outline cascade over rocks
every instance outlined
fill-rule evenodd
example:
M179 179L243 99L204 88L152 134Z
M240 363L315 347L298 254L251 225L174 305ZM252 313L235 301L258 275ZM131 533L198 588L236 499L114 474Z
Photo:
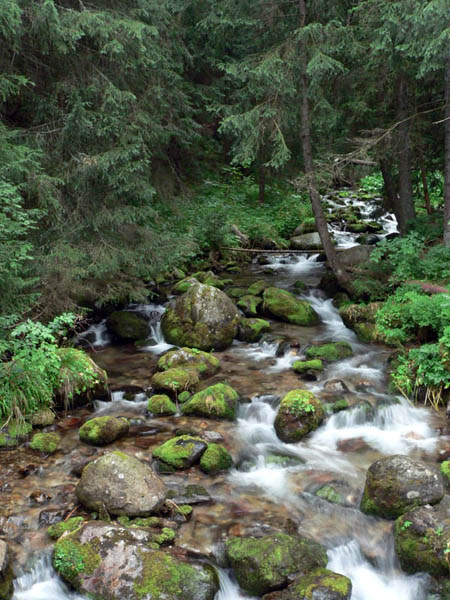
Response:
M98 510L103 506L109 514L115 515L138 516L148 516L166 499L166 486L160 478L150 467L133 457L118 451L114 451L105 455L86 465L82 472L81 478L76 488L76 494L80 502L89 510Z
M290 535L283 533L277 533L259 538L251 537L236 537L228 539L225 544L226 557L232 568L240 586L249 593L259 596L272 591L285 587L292 581L294 577L306 574L315 569L327 566L327 555L324 547L314 541L298 535Z
M175 345L192 347L207 351L214 349L225 349L230 345L236 335L240 316L236 307L227 295L217 288L199 283L191 286L186 293L181 296L170 306L166 309L161 324L166 341Z
M92 520L56 542L53 557L53 566L62 578L80 593L110 600L145 600L149 599L180 600L212 600L219 589L217 572L211 566L198 563L189 563L180 559L169 551L158 550L153 542L153 533L147 529L129 528Z
M437 504L444 497L444 483L441 475L437 468L402 455L395 455L375 461L368 469L364 491L361 503L361 510L366 513L393 519L416 507L428 504Z

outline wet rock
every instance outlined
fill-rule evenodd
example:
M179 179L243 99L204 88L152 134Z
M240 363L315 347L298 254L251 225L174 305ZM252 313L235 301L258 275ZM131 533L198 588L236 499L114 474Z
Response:
M17 447L21 443L25 441L32 429L31 424L26 422L20 422L13 418L12 420L4 424L5 425L0 424L0 449L5 449Z
M30 444L30 448L36 451L40 452L44 454L52 454L58 450L61 441L60 436L56 433L38 433L33 436Z
M238 396L237 392L229 385L222 383L218 383L194 394L187 402L182 405L182 414L189 415L200 416L209 418L234 420L236 415Z
M325 417L325 412L319 399L311 392L300 389L290 391L285 395L281 402L274 424L277 435L281 440L287 443L291 443L299 441L308 433L314 430L318 427Z
M447 488L450 488L450 460L445 460L447 461L442 462L440 466L440 471L443 478L443 480Z
M125 342L136 341L144 339L148 336L149 330L148 323L144 316L134 311L125 311L116 311L110 314L106 322L107 326L111 333L115 335L119 340Z
M14 577L12 567L10 563L9 556L8 546L6 542L0 539L0 600L8 600L12 597L13 593L13 581Z
M237 303L238 308L243 312L245 316L250 317L256 317L258 313L258 309L262 303L262 299L258 296L250 295L246 295L241 297Z
M322 360L318 359L307 361L295 361L292 365L293 370L303 376L308 376L312 374L317 374L323 370L323 365Z
M257 264L264 266L265 265L271 264L271 262L270 258L266 255L260 255L256 260Z
M213 500L209 493L203 486L195 484L191 484L179 490L170 490L166 497L177 505L182 505L184 504L193 505L209 503Z
M208 446L206 442L200 438L188 435L182 435L171 439L153 450L153 457L176 469L186 469L199 462L202 455Z
M176 404L166 395L154 395L148 400L147 409L152 415L157 417L164 416L168 416L175 415L177 411Z
M53 566L62 578L82 594L115 600L141 600L148 598L171 600L212 600L218 589L218 579L215 570L208 565L187 562L179 558L173 553L156 549L153 534L145 529L123 527L99 522L88 522L76 531L61 538L56 542L53 557Z
M202 432L201 437L206 441L209 443L219 443L224 441L224 437L221 433L214 431L207 430L207 431Z
M294 250L319 250L322 248L322 244L319 233L312 231L314 232L302 234L291 238L290 240L289 247Z
M231 456L224 446L214 443L210 443L200 459L200 469L210 475L215 475L221 471L225 471L231 468L233 464L233 461Z
M288 291L273 287L269 287L264 292L264 310L283 321L298 325L308 326L317 324L319 321L319 316L309 303L303 300L298 299Z
M121 452L116 451L107 454L89 463L83 470L81 478L76 488L76 493L79 500L89 510L98 510L99 506L103 506L110 515L146 516L153 512L165 500L166 487L158 475L154 473L150 467L135 458Z
M35 412L30 416L29 420L32 426L37 428L46 427L51 425L55 422L56 416L52 410L48 408L42 408Z
M170 343L180 346L194 347L201 350L224 349L230 345L237 332L239 317L238 310L231 300L221 291L211 286L200 284L195 284L184 294L177 299L173 305L167 308L162 320L162 329L166 339Z
M324 385L324 389L328 392L335 393L345 393L349 392L349 389L345 382L341 380L337 379L333 379L326 381Z
M207 378L213 376L220 368L220 362L218 358L211 354L194 348L189 348L185 347L170 351L159 358L157 365L158 371L166 371L173 368L184 368L188 367L196 370L200 378Z
M352 588L351 580L345 576L322 568L314 571L308 575L299 578L284 590L265 595L262 600L349 600L351 596Z
M47 529L47 533L51 539L58 539L65 533L74 531L85 522L82 516L69 518L67 521L61 521L51 526Z
M335 297L338 293L342 291L342 290L335 275L332 271L326 271L322 277L318 285L319 289L323 291L330 297Z
M377 244L380 240L379 236L373 233L367 233L357 237L356 240L357 243L363 245L369 245L369 246Z
M301 536L278 533L259 538L249 537L236 537L227 540L225 546L226 556L232 568L240 586L249 593L260 596L288 585L294 577L305 574L317 568L325 567L327 563L326 550L319 544Z
M156 391L168 391L174 393L195 389L199 382L199 376L198 371L194 368L186 368L174 367L162 372L155 373L152 378L151 381L152 388Z
M175 284L171 289L171 293L175 295L179 295L183 294L193 285L199 283L199 280L194 277L190 276L182 279Z
M272 286L271 285L271 284L266 281L262 279L256 281L248 287L248 294L254 296L258 296L262 295L265 289Z
M450 568L448 556L448 550L450 546L450 496L446 496L442 502L435 506L425 506L416 508L400 516L395 523L394 535L396 551L402 568L408 572L426 572L432 575L450 575Z
M107 416L96 417L85 422L79 430L79 437L82 442L96 446L104 446L124 436L128 433L130 425L129 421L125 418L121 417Z
M227 289L225 293L231 298L234 299L238 299L248 294L248 290L247 288L237 287L234 287Z
M324 344L311 345L306 351L306 357L311 360L314 359L320 359L328 362L332 362L353 356L353 351L349 342L342 341L340 342L332 342Z
M377 461L370 466L367 473L366 482L361 503L361 510L366 513L393 519L416 507L428 504L435 504L441 500L444 495L444 486L442 477L438 470L432 466L401 455L395 455Z
M270 324L267 320L252 318L241 318L239 322L239 327L237 337L237 339L244 342L253 343L259 341L264 334L270 330Z
M298 226L297 226L292 235L292 237L296 237L301 235L303 234L312 233L316 231L317 229L316 225L315 220L314 218L307 218Z
M356 267L369 260L371 253L373 250L373 246L366 245L366 246L360 245L356 246L342 250L339 254L339 261L343 267Z

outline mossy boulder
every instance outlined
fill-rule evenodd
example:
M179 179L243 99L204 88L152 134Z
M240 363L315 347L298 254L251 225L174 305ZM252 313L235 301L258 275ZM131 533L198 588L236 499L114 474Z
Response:
M425 506L414 509L400 516L395 522L394 535L396 552L402 567L406 572L426 572L435 576L450 576L450 567L448 553L450 546L450 497L446 496L442 503L435 506Z
M159 358L157 365L158 371L165 371L177 367L184 368L188 367L196 370L200 378L207 378L213 376L220 368L220 363L219 359L210 353L199 350L195 348L190 348L185 347L174 350L171 350Z
M172 305L167 308L162 320L162 328L165 338L168 342L178 346L186 346L208 351L214 348L218 350L227 348L232 342L237 332L239 318L239 313L233 302L220 290L211 286L200 284L193 284L188 291L177 299Z
M55 524L51 526L47 529L47 534L53 539L58 539L65 533L74 531L84 523L83 517L72 517L66 521L62 521Z
M151 381L152 388L156 391L168 391L174 393L178 393L187 390L192 390L198 385L199 381L198 371L194 368L186 368L174 367L162 372L155 373L152 378Z
M239 287L233 287L226 290L226 294L231 298L236 299L238 299L248 294L248 292L247 288Z
M183 435L172 438L153 450L153 458L157 459L175 469L186 469L199 462L208 445L202 438L187 435Z
M102 507L111 515L141 516L148 516L161 505L166 496L166 487L158 475L147 465L133 457L121 452L113 451L91 462L83 469L81 478L76 488L76 493L79 500L87 509L97 511Z
M128 433L130 425L128 420L122 417L106 416L102 416L93 418L85 422L79 429L79 437L82 442L96 446L104 446L124 436Z
M446 485L447 488L450 488L450 460L449 460L442 462L440 466L440 470L443 480Z
M350 328L354 328L356 323L375 323L376 314L383 304L379 302L373 302L368 304L347 304L339 309L339 313L345 325Z
M264 290L271 286L271 284L266 281L261 279L256 281L248 287L248 294L254 296L259 296L263 294Z
M306 357L311 360L316 359L332 362L351 357L353 354L352 346L347 342L341 341L339 342L332 342L324 344L312 345L306 351Z
M87 353L82 350L68 347L57 349L57 351L61 364L58 376L58 388L56 394L57 402L67 407L67 405L78 405L99 397L103 397L108 394L107 381L107 375L105 371L99 367Z
M177 405L166 395L160 394L152 396L148 401L147 409L150 413L157 417L162 416L168 416L175 415L177 411Z
M13 419L0 425L0 448L13 448L17 446L28 438L28 436L32 430L32 426L30 423Z
M236 416L237 405L239 396L237 392L229 385L222 383L218 383L194 394L182 407L182 414L217 419L223 419L234 420Z
M354 324L353 328L358 337L362 342L367 343L384 343L385 339L383 335L379 332L377 325L375 323L365 322L360 322Z
M200 459L200 466L201 470L208 474L213 475L226 470L232 467L233 461L231 456L224 446L214 443L210 443Z
M322 360L318 359L306 361L295 361L292 365L293 370L298 373L302 375L307 373L311 371L315 372L319 372L323 370L323 364Z
M124 342L138 341L146 338L149 333L149 327L148 322L145 317L137 312L124 310L125 311L116 311L110 314L106 322L108 328L115 337Z
M365 486L361 503L361 510L366 513L387 518L394 519L416 507L428 504L437 504L444 497L444 485L442 477L437 468L402 455L394 455L376 461L368 468Z
M31 449L38 451L44 454L52 454L57 451L60 445L61 437L56 433L38 433L33 436L30 445Z
M88 522L73 533L64 536L56 542L53 557L53 566L60 576L80 593L86 596L111 600L212 600L219 589L217 573L211 566L199 563L189 563L178 558L176 553L160 550L155 542L155 535L147 529L124 527L101 522Z
M317 568L325 567L327 563L327 557L325 549L319 544L302 536L277 533L259 538L251 537L235 537L227 540L225 544L226 556L241 588L250 593L258 596L284 587L297 575L303 575Z
M256 342L261 339L262 335L270 330L270 323L266 320L254 318L242 318L239 322L239 327L237 337L240 341L251 343Z
M302 234L291 238L289 248L296 250L319 250L322 248L322 244L319 233L315 231L314 232Z
M319 316L313 308L308 302L299 299L289 292L275 287L270 287L265 290L263 295L264 301L263 307L265 311L283 321L298 325L307 326L314 325L319 323Z
M351 580L345 576L323 568L315 570L309 574L299 578L285 589L280 592L276 592L264 596L263 600L349 600L351 596L352 588Z
M31 424L34 428L41 428L53 425L55 421L56 417L55 413L49 408L42 408L31 414L28 419Z
M199 283L198 279L190 276L182 279L182 280L177 282L171 289L171 293L175 295L179 295L183 294L188 291L191 286Z
M311 218L306 218L301 224L297 226L292 235L294 237L299 236L303 234L310 233L317 231L317 228L316 223L314 217L309 217Z
M274 425L277 436L283 441L287 443L292 443L300 441L304 436L318 427L325 417L325 412L321 402L312 392L300 389L296 389L287 393L283 398L280 404Z
M241 297L237 303L237 305L247 317L255 317L258 313L258 309L262 302L262 298L258 296L252 295L246 295Z

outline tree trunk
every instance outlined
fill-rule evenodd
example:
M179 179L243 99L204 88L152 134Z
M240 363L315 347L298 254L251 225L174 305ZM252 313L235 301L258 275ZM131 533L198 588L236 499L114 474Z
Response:
M400 232L403 235L407 233L410 223L416 219L413 196L411 158L411 147L409 134L410 126L409 116L408 85L405 76L401 75L399 79L398 99L399 107L399 118L401 122L399 126L398 134L399 152L399 203L397 219L398 219Z
M385 198L385 209L391 212L396 212L396 208L398 205L398 196L392 175L392 171L388 162L387 159L380 159L379 162L384 184Z
M450 58L446 59L445 72L445 98L446 102L444 128L445 126L445 154L444 177L444 244L446 247L450 247Z

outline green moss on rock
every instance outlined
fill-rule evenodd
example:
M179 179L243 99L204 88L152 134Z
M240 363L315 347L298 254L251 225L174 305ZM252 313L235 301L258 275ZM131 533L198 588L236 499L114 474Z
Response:
M194 277L190 276L185 278L184 278L176 283L171 289L171 293L175 295L179 295L183 294L188 291L189 287L200 282Z
M85 422L79 429L79 439L85 443L97 446L103 446L112 442L122 437L128 433L130 424L126 418L109 416L105 416L101 417L96 417Z
M263 307L265 311L282 320L296 325L309 326L317 324L320 322L319 316L313 308L308 302L299 299L289 292L275 287L270 287L265 290L263 295L264 301Z
M299 441L307 434L318 427L325 417L325 412L321 402L313 393L306 390L298 389L291 391L284 396L281 402L274 424L275 430L279 438L286 443L291 443Z
M49 408L42 408L33 413L29 418L29 421L32 426L37 428L50 426L55 422L56 416L54 412Z
M88 543L82 544L74 539L75 531L70 534L59 539L55 544L53 556L53 566L62 578L76 587L80 576L84 576L91 575L101 563L101 558L92 545Z
M125 342L141 340L146 338L149 332L149 328L148 323L145 317L134 311L115 311L108 316L107 323L107 327L116 337Z
M31 441L30 446L33 450L41 452L45 454L51 454L55 452L59 447L60 443L60 436L55 433L38 433L33 436Z
M266 281L261 279L256 281L252 284L249 286L247 294L254 296L259 296L263 294L264 290L272 286Z
M152 387L156 390L168 391L176 393L193 389L199 384L199 376L197 370L190 368L185 368L173 367L175 368L170 368L165 371L154 374L151 381Z
M323 365L322 360L318 359L307 361L295 361L292 365L292 369L298 373L302 374L308 371L323 371Z
M339 504L343 504L343 497L337 492L335 490L332 486L328 485L324 485L318 489L315 493L315 495L321 498L326 500L331 503Z
M74 531L83 524L84 520L83 517L72 517L66 521L62 521L51 526L47 530L47 534L53 539L58 539L66 532L70 532Z
M229 385L222 383L218 383L194 394L182 407L182 414L200 416L210 418L234 420L236 415L238 396L237 392Z
M347 342L343 341L341 342L332 342L324 344L310 346L306 351L306 355L308 359L319 359L331 362L350 357L354 354L351 345Z
M447 487L450 487L450 460L449 460L442 462L440 466L440 471L445 483Z
M267 320L252 318L242 318L239 322L239 327L237 337L240 341L251 343L256 342L261 339L262 335L270 330L270 324Z
M224 446L214 443L210 443L200 459L200 467L202 471L211 475L214 475L221 471L228 470L234 464L231 456Z
M157 367L159 371L166 371L170 369L178 367L185 368L192 368L196 370L200 378L205 378L210 377L216 373L220 367L220 363L219 359L210 353L199 350L195 348L189 348L185 347L169 351L158 360Z
M184 469L188 468L200 460L200 458L207 448L207 443L200 438L188 435L181 435L173 438L153 450L153 457L176 469Z
M332 600L350 600L352 589L352 584L350 579L343 575L336 573L324 568L320 568L296 580L288 589L289 597L297 600L313 600L317 597Z
M257 316L258 312L258 307L262 304L262 300L260 297L252 295L246 295L241 297L237 303L237 305L247 317L253 317Z
M159 394L161 395L155 395L149 398L147 406L148 411L155 416L168 416L175 415L177 411L176 404L166 395Z
M238 299L248 294L248 292L247 288L239 287L233 287L226 290L226 294L231 298L236 299Z

